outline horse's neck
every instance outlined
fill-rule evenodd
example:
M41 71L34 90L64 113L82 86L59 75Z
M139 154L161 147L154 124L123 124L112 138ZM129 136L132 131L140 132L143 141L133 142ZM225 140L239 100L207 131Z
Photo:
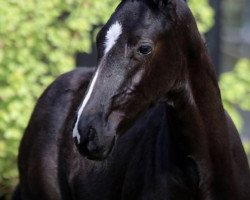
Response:
M137 199L133 196L133 192L142 191L143 199L154 199L158 199L157 195L163 197L175 195L175 199L193 199L192 189L196 186L198 187L196 175L196 169L193 165L192 161L189 160L185 151L185 145L181 139L181 135L182 129L175 115L175 110L162 103L157 103L142 116L138 119L134 125L123 137L118 145L122 149L128 149L128 153L124 156L118 155L119 159L120 157L129 159L124 161L128 165L123 187L124 193L128 194L125 199ZM119 153L125 151L115 151ZM117 160L115 163L117 167Z
M188 83L185 86L180 95L177 95L174 101L179 117L187 128L187 138L190 148L190 152L199 165L201 175L205 185L209 185L211 184L216 187L216 191L212 192L217 194L217 191L236 191L232 188L234 185L234 179L232 171L232 155L228 129L225 115L221 100L219 89L215 74L212 69L212 65L205 49L205 47L199 57L192 61L192 63L189 67ZM233 199L235 196L229 192L226 194L221 193L221 199Z
M213 67L207 54L206 50L201 53L200 57L195 60L189 68L188 80L182 92L182 97L176 100L176 107L182 119L187 122L191 129L199 129L205 132L205 133L211 142L216 143L221 139L225 145L224 147L222 143L220 145L222 149L229 148L229 137L225 114L222 103L218 84L216 78L216 76L212 68Z
M213 67L208 56L206 52L203 52L200 58L190 70L189 75L190 76L188 86L188 93L190 101L186 105L186 109L194 110L194 112L190 112L187 114L190 116L193 114L194 119L199 123L200 127L204 132L207 138L209 146L216 146L216 155L222 153L223 157L226 157L230 152L230 143L228 129L225 114L222 103L218 84L216 78L216 76L212 68ZM186 119L192 119L188 115ZM216 156L212 154L212 157ZM213 153L214 151L209 152Z

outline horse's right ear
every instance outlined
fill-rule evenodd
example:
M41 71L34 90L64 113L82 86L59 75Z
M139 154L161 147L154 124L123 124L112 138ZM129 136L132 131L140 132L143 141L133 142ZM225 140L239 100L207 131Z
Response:
M174 0L153 0L153 2L159 6L165 6L169 4L170 3L172 3L176 1Z
M167 5L168 3L172 3L176 0L154 0L152 1L158 5ZM183 0L186 2L187 2L187 0Z
M153 0L154 3L158 5L161 4L166 4L170 1L168 0Z

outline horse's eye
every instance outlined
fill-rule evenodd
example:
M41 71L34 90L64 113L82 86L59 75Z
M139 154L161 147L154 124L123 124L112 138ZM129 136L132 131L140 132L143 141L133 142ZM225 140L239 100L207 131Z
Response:
M148 44L144 44L142 45L138 48L138 52L142 55L147 55L151 53L153 48L152 47L152 46Z

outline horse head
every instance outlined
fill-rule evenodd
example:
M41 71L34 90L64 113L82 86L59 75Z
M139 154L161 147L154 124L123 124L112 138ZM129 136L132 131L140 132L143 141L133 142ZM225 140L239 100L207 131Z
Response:
M203 46L202 41L192 14L184 0L123 0L119 5L108 21L100 31L97 36L98 66L90 84L84 99L78 110L76 122L74 126L73 135L81 152L90 159L99 160L105 159L109 154L115 143L116 138L125 132L139 116L151 105L162 99L167 101L171 101L171 96L175 91L188 90L187 84L188 78L188 65Z

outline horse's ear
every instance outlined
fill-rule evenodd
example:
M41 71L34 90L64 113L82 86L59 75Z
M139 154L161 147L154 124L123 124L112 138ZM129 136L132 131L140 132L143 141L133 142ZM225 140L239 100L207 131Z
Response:
M162 4L166 4L171 0L153 0L155 4L156 3L157 5Z
M168 3L172 3L176 0L154 0L152 1L158 5L167 5ZM186 0L182 0L186 2L188 1Z
M165 6L169 4L170 3L172 3L176 0L153 0L153 2L159 6Z

